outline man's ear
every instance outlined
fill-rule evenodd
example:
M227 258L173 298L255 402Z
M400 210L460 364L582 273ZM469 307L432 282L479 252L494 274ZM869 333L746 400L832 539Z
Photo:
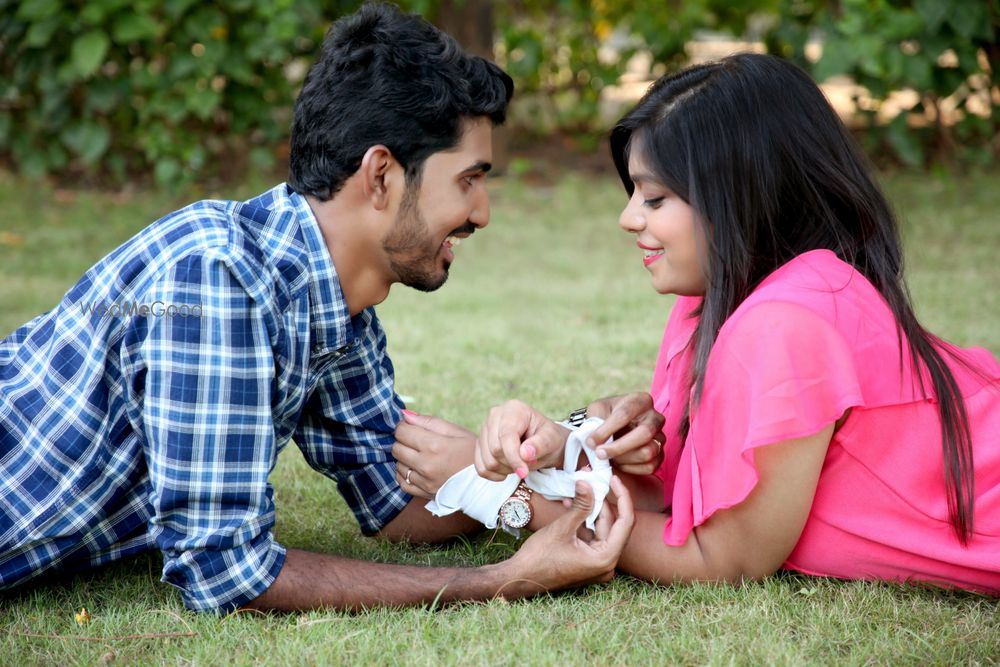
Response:
M389 198L390 173L393 166L398 164L391 152L386 146L379 144L369 148L364 155L358 172L361 178L364 195L377 210L383 210L389 205Z

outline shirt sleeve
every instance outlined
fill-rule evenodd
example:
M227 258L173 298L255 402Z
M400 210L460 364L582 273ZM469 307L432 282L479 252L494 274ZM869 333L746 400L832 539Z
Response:
M393 366L386 352L386 336L373 312L370 308L354 319L358 337L347 349L337 352L338 356L320 376L317 386L308 399L295 439L305 458L313 468L336 481L339 491L351 509L365 535L374 535L400 513L412 499L396 482L396 462L391 453L396 425L401 421L403 405L395 393Z
M812 435L839 419L848 408L864 404L854 357L845 339L831 323L803 306L779 302L765 302L752 307L724 325L709 356L702 398L692 411L691 425L674 484L671 518L665 527L664 540L669 545L683 545L693 528L704 523L715 512L738 504L747 498L759 479L753 460L754 448Z
M140 350L145 376L131 380L145 388L141 415L147 465L152 489L150 531L164 557L162 580L179 588L186 606L194 610L234 610L259 596L272 584L284 562L285 550L272 539L275 509L268 477L277 453L270 401L274 364L261 298L251 298L232 259L207 253L182 259L154 285L149 296L150 312L135 324L147 328Z
M701 297L688 297L682 296L677 298L669 317L659 351L650 390L654 407L665 419L662 431L664 438L662 449L663 459L661 465L654 474L663 481L665 505L670 506L674 481L683 448L680 429L689 393L689 377L692 355L692 336L699 320L693 314L701 304Z

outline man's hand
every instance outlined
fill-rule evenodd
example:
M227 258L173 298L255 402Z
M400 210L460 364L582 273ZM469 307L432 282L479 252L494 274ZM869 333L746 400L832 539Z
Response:
M616 468L621 472L636 475L648 475L656 471L662 461L662 454L664 417L653 408L652 397L645 391L600 399L588 405L587 415L604 418L604 423L593 432L590 439L596 447L598 458L613 459ZM616 438L609 445L601 445L612 436Z
M397 425L396 435L397 442L392 446L392 454L397 461L397 480L402 489L413 496L429 500L433 499L439 488L455 473L473 463L473 455L476 444L475 433L441 418L420 415L404 410L404 420Z
M511 400L490 410L486 422L483 426L475 450L474 463L480 476L498 482L515 471L523 479L531 469L555 466L561 466L564 449L569 430L560 426L536 410L521 401Z
M617 516L606 503L597 521L592 539L580 539L579 530L593 508L594 496L591 487L581 480L576 483L576 493L570 510L549 525L532 535L512 558L503 565L513 569L516 579L510 583L518 597L551 590L608 581L613 577L618 560L628 540L634 521L634 514L630 495L618 477L614 475L610 485L617 499Z

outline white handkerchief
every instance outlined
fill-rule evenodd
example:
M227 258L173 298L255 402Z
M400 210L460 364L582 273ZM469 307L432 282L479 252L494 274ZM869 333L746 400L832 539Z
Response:
M503 481L492 481L479 476L474 465L470 465L449 478L436 494L435 498L426 504L426 509L436 516L444 516L460 511L491 529L496 527L500 506L515 492L520 480L516 474L511 474Z
M590 484L594 494L594 507L586 522L588 528L593 529L609 489L612 472L610 461L597 458L596 451L583 445L586 439L604 420L593 417L584 421L579 428L570 434L566 443L563 469L548 468L530 472L525 481L528 486L550 500L575 497L575 482L581 480ZM426 509L437 516L443 516L461 511L492 529L496 527L500 506L511 496L518 486L519 478L513 473L503 480L496 482L480 477L472 465L450 477L439 490L434 499L426 504ZM592 469L588 471L577 471L576 467L581 450L586 454Z

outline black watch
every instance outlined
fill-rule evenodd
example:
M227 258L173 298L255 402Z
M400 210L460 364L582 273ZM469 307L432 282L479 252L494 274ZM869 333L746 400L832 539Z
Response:
M583 407L572 411L564 421L565 424L573 428L579 428L587 418L587 408Z

